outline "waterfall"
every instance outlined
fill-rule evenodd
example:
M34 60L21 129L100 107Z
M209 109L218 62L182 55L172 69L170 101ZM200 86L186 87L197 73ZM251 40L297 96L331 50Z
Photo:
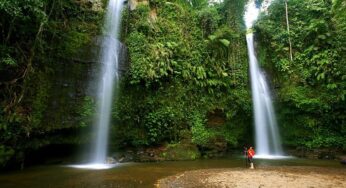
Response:
M124 0L109 0L104 26L105 28L104 34L107 36L103 38L101 49L101 53L100 62L102 63L102 67L100 77L98 81L98 99L97 97L98 104L96 121L95 132L97 133L92 154L92 163L105 163L107 155L108 135L109 126L111 117L112 102L113 94L113 90L114 86L117 87L117 83L119 78L118 68L119 62L119 49L120 45L117 41L119 31L120 27L121 17L121 13L124 2Z
M255 125L255 142L256 156L260 158L268 158L276 156L279 156L283 154L281 140L277 126L277 122L268 85L266 81L265 76L260 68L255 54L254 41L253 32L246 35L247 44L250 68L251 84ZM260 12L260 7L257 7L254 0L250 0L247 5L245 15L244 17L247 29L251 29Z
M110 168L115 165L106 164L107 153L108 137L109 128L111 117L111 113L113 101L113 92L117 88L119 77L119 65L121 58L120 59L121 43L117 39L119 34L121 21L121 13L125 0L109 0L104 25L104 37L102 37L102 45L101 45L99 61L101 65L100 75L98 80L97 101L97 111L95 119L94 133L96 133L91 153L90 163L85 165L70 165L73 167L79 168L102 169Z

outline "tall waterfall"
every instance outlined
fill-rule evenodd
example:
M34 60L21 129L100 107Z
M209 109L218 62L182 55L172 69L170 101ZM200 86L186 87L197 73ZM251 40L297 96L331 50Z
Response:
M109 0L104 25L104 37L102 37L102 45L101 45L99 61L101 65L100 75L98 81L97 104L97 111L95 119L94 133L96 133L91 153L90 162L89 164L81 165L70 165L73 167L79 168L102 169L110 168L115 165L106 164L107 152L108 138L109 126L110 122L114 87L117 88L119 76L119 67L121 44L117 39L119 34L121 19L121 13L125 0Z
M248 53L250 64L251 85L252 93L253 105L255 121L255 142L256 156L260 158L269 158L274 156L278 156L283 154L281 140L277 126L277 122L268 85L265 79L263 72L260 68L255 54L254 41L253 33L249 33L246 37L247 41ZM259 7L256 7L255 0L250 0L247 5L244 19L247 27L247 29L251 29L260 12Z
M117 42L118 35L120 27L121 17L121 13L124 2L124 0L109 0L104 26L105 26L104 34L107 36L103 38L102 44L100 61L102 64L102 68L99 80L98 91L98 108L96 120L95 132L97 133L93 150L92 163L104 163L106 162L108 139L108 133L110 121L113 93L113 87L117 84L119 77L118 69L119 59L119 42Z

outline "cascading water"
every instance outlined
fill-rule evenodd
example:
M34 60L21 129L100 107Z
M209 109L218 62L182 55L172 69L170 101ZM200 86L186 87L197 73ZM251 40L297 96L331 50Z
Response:
M105 22L105 36L102 43L100 62L102 63L102 70L101 75L99 80L98 99L98 108L97 125L95 130L97 134L95 141L94 146L92 161L94 163L105 163L107 154L108 132L110 121L113 93L113 86L116 85L119 77L118 69L119 59L119 44L117 41L120 25L121 17L121 13L124 2L124 0L110 0L108 6Z
M253 32L246 35L248 51L248 53L250 64L251 85L254 110L255 122L255 139L256 143L255 145L257 158L271 158L280 157L283 153L281 143L281 139L277 127L277 123L273 106L268 86L263 73L259 67L257 59L255 53ZM250 0L247 5L245 15L244 17L247 29L251 29L260 12L259 8L256 4L254 0ZM271 1L266 1L268 7L268 3Z
M111 117L111 113L113 93L113 88L117 86L119 76L118 67L120 59L119 56L120 48L120 44L117 39L119 34L121 18L121 13L125 0L109 0L104 26L104 33L105 37L103 37L102 44L100 51L100 61L102 65L100 76L98 83L98 93L97 101L98 105L97 110L97 117L95 117L95 127L94 132L96 132L96 137L94 143L93 142L92 155L89 164L83 165L74 165L72 166L80 168L103 169L115 166L106 164L109 126Z

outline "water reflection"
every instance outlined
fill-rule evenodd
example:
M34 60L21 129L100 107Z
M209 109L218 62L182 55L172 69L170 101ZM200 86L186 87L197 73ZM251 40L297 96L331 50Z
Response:
M12 172L0 175L0 188L21 188L23 187L30 188L93 188L138 187L154 187L155 182L161 178L190 170L217 168L238 168L245 169L245 159L242 157L236 157L235 158L208 160L187 161L177 162L142 163L129 163L120 165L114 168L101 170L91 170L72 168L65 166L48 166L34 167L23 170L25 171ZM274 166L279 166L283 165L288 166L310 166L333 167L343 167L336 161L313 160L297 159L285 159L279 160L255 159L255 164L257 167Z

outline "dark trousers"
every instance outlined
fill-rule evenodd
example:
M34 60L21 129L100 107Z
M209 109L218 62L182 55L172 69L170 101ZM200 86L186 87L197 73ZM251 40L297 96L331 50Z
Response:
M253 163L253 157L248 156L248 161L249 163Z

